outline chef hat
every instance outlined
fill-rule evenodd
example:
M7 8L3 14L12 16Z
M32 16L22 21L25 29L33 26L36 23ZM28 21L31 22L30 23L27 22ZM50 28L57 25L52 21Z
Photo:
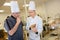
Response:
M11 1L10 3L11 9L12 14L13 13L16 12L20 12L17 1Z
M34 1L30 1L29 6L29 10L36 10L35 7L35 2Z

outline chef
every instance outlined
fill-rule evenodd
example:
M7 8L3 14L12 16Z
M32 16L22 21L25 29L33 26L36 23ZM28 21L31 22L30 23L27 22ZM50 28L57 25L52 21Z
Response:
M16 1L12 1L10 2L11 6L10 4L11 10L11 16L8 17L5 21L4 26L7 31L8 35L8 40L23 40L23 24L21 20L20 15L19 16L20 11L18 6L18 2Z
M29 35L29 40L40 40L40 34L42 33L43 29L43 25L42 18L38 16L37 17L35 10L36 12L35 6L35 2L34 1L30 1L29 6L29 18L28 16L27 21L26 30L28 31Z

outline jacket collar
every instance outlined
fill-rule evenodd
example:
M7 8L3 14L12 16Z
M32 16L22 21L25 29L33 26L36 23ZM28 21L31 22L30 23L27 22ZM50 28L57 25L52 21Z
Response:
M15 17L11 15L12 18L15 19L17 19Z

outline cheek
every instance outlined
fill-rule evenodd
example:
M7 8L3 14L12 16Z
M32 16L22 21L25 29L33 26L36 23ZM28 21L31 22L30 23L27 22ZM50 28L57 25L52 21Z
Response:
M31 15L34 15L34 13L31 13Z
M32 14L35 15L35 13Z
M16 16L18 16L17 13Z
M15 15L16 17L18 16L16 15Z
M19 14L16 14L16 16L19 16Z
M17 16L16 14L15 16Z
M33 15L33 13L28 13L31 15Z

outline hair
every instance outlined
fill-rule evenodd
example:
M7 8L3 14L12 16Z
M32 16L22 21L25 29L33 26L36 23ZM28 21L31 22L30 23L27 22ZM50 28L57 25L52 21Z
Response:
M9 16L6 17L9 18Z

